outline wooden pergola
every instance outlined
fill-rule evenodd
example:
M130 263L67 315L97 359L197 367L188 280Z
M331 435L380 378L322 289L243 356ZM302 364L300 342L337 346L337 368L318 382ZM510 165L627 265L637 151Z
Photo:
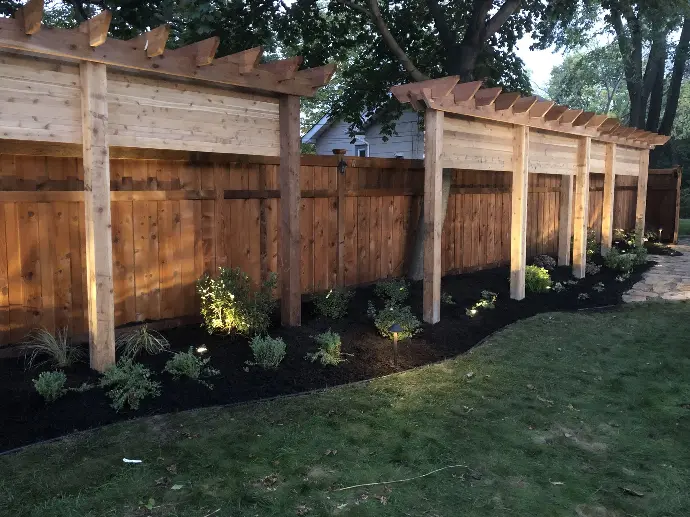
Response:
M300 70L301 57L261 63L261 47L218 58L214 57L220 40L215 37L173 50L165 50L170 28L165 24L126 42L107 37L112 14L106 10L74 29L42 27L43 0L31 0L10 18L0 18L0 90L10 94L0 115L3 139L83 145L88 315L91 366L100 372L115 361L109 146L280 156L281 243L279 252L283 325L300 325L301 317L299 204L300 200L300 96L311 96L332 77L334 65Z
M622 125L614 118L561 105L534 96L524 97L517 93L504 93L501 88L482 88L482 81L461 83L458 75L443 78L391 87L391 92L401 103L409 103L415 111L425 111L424 254L424 321L435 324L440 318L440 306L442 207L442 169L449 168L500 171L512 171L512 192L510 288L511 298L521 300L525 295L527 198L529 174L558 174L562 176L560 207L558 261L560 265L570 265L571 237L573 242L573 276L581 279L585 274L589 186L589 172L605 174L602 226L602 253L607 253L612 243L615 175L637 176L636 237L641 244L644 232L649 150L668 141L669 137Z

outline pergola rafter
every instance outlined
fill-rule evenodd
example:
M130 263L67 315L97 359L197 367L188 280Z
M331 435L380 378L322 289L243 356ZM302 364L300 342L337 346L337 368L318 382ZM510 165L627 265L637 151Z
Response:
M605 174L605 186L602 225L602 252L610 250L613 230L613 200L616 174L638 176L638 200L636 210L636 236L641 244L643 235L649 150L668 141L669 137L634 128L622 126L616 118L572 108L533 96L525 97L517 93L503 92L500 87L483 88L480 81L462 83L458 75L392 87L391 92L401 103L409 103L414 110L425 111L426 131L431 134L425 137L425 187L436 188L443 167L488 170L512 172L511 275L511 297L519 300L525 297L526 227L528 187L528 174L558 174L562 176L558 263L569 266L571 259L571 235L573 239L573 275L581 279L585 275L589 185L589 174L593 171ZM437 258L440 247L442 221L440 193L425 191L424 319L431 324L439 321L441 263Z

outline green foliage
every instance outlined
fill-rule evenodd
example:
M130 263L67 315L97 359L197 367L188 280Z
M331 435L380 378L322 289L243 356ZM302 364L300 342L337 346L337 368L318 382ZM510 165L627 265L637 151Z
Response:
M556 260L552 257L548 255L542 254L544 255L538 255L534 257L533 262L532 260L533 265L546 269L550 271L556 268L557 264Z
M630 273L635 266L641 265L647 262L647 250L643 247L636 247L628 252L622 251L614 247L608 253L605 258L605 265L610 269L626 273Z
M593 286L592 289L597 292L603 292L605 289L605 285L602 283L604 282L599 282Z
M588 228L587 232L586 255L587 259L590 259L596 255L600 253L601 249L600 242L594 229Z
M43 328L39 328L31 331L21 346L26 362L28 368L47 363L56 368L65 368L70 366L81 359L84 355L82 350L71 342L68 336L66 328L60 329L54 334ZM36 360L41 357L45 357L46 359L38 362Z
M555 292L561 292L565 290L566 290L566 288L564 284L560 282L555 282L552 287L552 290Z
M319 360L323 366L336 365L343 361L341 354L341 338L338 334L329 330L314 337L314 339L319 346L319 348L316 352L307 354L306 359L307 359L313 362Z
M388 302L385 307L376 313L374 320L374 324L382 336L393 340L393 334L389 329L395 323L399 324L403 330L398 333L398 341L410 338L421 331L421 325L419 321L412 311L411 307Z
M456 303L452 296L449 292L442 291L441 294L441 303L448 305L455 305Z
M586 265L585 270L585 274L589 276L590 275L594 275L599 273L601 269L601 266L592 262L587 262Z
M541 293L548 291L551 287L552 283L549 272L544 268L532 265L526 266L525 275L525 287L528 292Z
M270 325L270 318L276 304L271 292L277 287L277 277L274 273L270 274L268 279L263 283L258 291L253 290L250 277L239 268L221 268L217 278L206 275L199 280L197 289L201 297L201 313L206 327L209 333L217 332L236 333L250 336L266 332Z
M374 293L387 304L401 304L406 301L409 295L409 286L407 281L403 278L396 279L387 279L377 282L374 288Z
M132 409L138 409L141 401L147 397L154 397L160 395L160 383L150 379L151 372L141 364L133 362L133 358L123 358L116 364L109 367L104 373L100 380L100 386L107 389L106 394L112 399L112 406L118 412L123 410L127 405Z
M219 371L208 366L211 358L201 358L194 354L193 347L190 347L188 352L179 352L174 354L172 358L167 361L164 370L172 375L175 380L185 377L199 381L210 389L214 387L207 382L202 380L202 377L211 377L219 374Z
M39 394L44 398L46 402L53 402L62 396L66 391L65 387L66 381L66 375L60 371L52 371L48 372L43 372L39 374L38 378L33 380L34 387Z
M266 369L276 369L286 354L286 346L282 338L273 338L269 336L265 336L255 335L250 342L250 347L253 353L254 361L248 364L261 366Z
M347 314L348 306L350 300L354 294L351 290L343 287L337 287L325 292L319 293L314 296L314 301L317 312L321 315L333 319L338 319L343 317Z
M590 298L589 294L585 293L579 293L577 297L578 300L581 301L586 300Z
M474 304L471 308L466 309L466 315L472 318L477 315L480 309L495 309L495 302L497 298L498 294L487 290L483 290L481 294L481 299Z
M155 355L170 349L170 345L167 339L155 330L149 329L147 325L143 325L136 329L124 332L117 337L116 342L116 347L120 352L122 357L133 358L144 352L149 355Z

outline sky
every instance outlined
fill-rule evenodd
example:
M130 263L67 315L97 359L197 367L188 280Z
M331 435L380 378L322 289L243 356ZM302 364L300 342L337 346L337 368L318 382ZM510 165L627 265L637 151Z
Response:
M533 90L536 95L544 95L551 71L553 67L561 64L564 58L563 51L555 52L551 49L541 50L530 50L533 41L530 35L526 35L522 39L518 41L516 53L523 61L530 75Z

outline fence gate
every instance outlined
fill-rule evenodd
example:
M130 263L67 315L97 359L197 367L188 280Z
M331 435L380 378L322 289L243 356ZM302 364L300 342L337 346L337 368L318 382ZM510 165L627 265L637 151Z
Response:
M646 215L646 226L648 231L659 232L662 242L669 242L676 243L678 238L680 198L682 168L678 166L670 169L649 169Z

